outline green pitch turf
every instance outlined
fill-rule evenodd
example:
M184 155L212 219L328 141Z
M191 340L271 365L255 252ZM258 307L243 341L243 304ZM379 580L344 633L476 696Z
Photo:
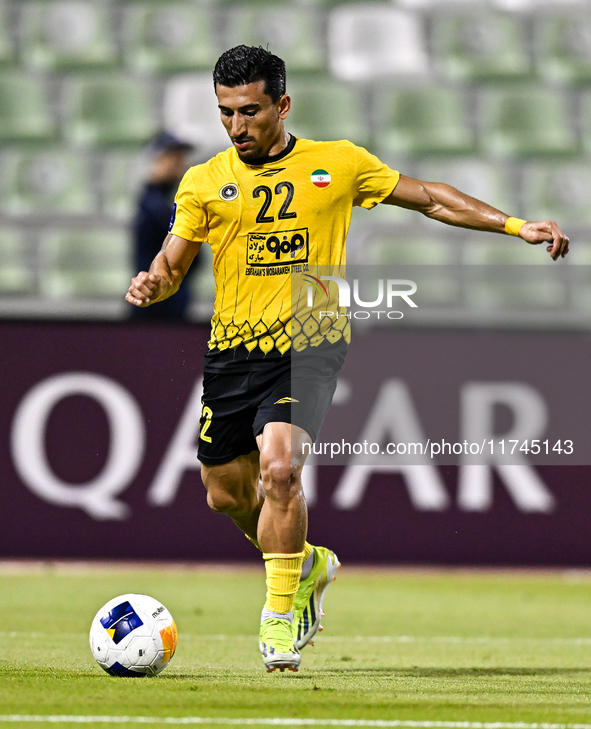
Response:
M48 716L74 717L78 723L91 716L146 717L164 725L157 717L182 717L246 719L267 718L335 720L333 726L344 726L343 720L376 720L472 722L503 722L548 723L591 723L591 579L584 574L367 571L343 568L327 594L325 628L313 647L304 648L300 673L265 674L257 647L257 626L264 594L263 570L235 569L60 567L13 569L0 567L0 729L4 726L41 727ZM171 610L179 629L179 647L170 667L157 678L127 679L109 677L95 664L88 647L88 630L94 614L108 599L126 592L144 592L159 599ZM37 721L22 719L26 714L38 717ZM84 726L107 726L93 721Z

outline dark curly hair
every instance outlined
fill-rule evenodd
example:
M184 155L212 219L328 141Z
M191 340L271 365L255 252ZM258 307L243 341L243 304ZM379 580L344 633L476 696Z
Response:
M263 48L240 45L224 52L217 61L213 74L214 86L218 84L229 87L243 85L263 80L265 81L265 92L275 104L285 93L286 85L286 71L284 61Z

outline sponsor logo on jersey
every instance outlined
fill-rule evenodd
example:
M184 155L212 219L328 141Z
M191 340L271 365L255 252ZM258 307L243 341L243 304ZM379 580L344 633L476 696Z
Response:
M287 168L276 168L278 169L273 169L265 171L257 174L254 176L271 177L285 170Z
M239 192L237 185L232 183L224 185L220 190L219 193L220 198L225 201L231 201L235 200L238 196Z
M295 403L299 402L299 400L289 397L284 397L273 403L276 404L282 404Z
M311 175L311 181L315 186L320 188L324 188L329 186L331 182L331 176L326 170L322 169L316 169Z
M247 246L247 265L253 267L287 266L308 262L309 240L308 228L301 228L292 230L267 233L252 233L248 235Z

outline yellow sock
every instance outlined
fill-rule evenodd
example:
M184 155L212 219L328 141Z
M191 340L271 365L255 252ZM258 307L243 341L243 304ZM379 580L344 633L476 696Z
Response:
M296 553L294 554L262 554L265 561L267 593L265 609L277 613L285 614L293 610L305 552Z

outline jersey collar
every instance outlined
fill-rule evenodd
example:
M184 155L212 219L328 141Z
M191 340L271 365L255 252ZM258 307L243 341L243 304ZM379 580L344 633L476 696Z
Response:
M289 154L294 148L297 140L295 136L290 133L290 138L286 147L279 153L275 155L267 156L243 162L248 166L261 166L267 164L274 163L280 160Z

